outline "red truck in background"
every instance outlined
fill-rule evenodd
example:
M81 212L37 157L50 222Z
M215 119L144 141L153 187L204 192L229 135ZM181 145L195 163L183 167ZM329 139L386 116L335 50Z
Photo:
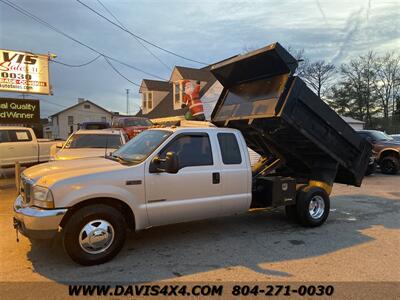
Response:
M117 116L113 118L112 123L112 128L119 128L123 130L127 135L129 139L131 139L143 131L153 126L153 124L148 118L140 117L121 116Z

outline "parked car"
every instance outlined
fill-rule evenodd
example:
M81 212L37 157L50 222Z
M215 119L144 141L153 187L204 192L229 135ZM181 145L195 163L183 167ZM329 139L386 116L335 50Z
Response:
M100 122L84 122L79 124L79 129L94 130L106 129L111 127L109 123L108 122L104 122L98 121Z
M46 139L38 139L31 128L3 126L4 127L0 127L0 167L5 168L14 166L17 160L22 166L28 166L48 161L50 157L50 149L52 145L59 143L59 141Z
M400 134L394 134L390 135L391 137L397 141L400 141Z
M60 148L50 160L66 160L82 158L95 157L109 155L109 153L116 150L127 142L127 137L121 130L115 129L107 129L103 130L78 130L69 137L65 143L56 145Z
M112 128L119 128L123 129L128 136L129 140L130 139L134 137L143 131L153 126L153 124L148 118L140 117L127 117L117 116L113 118L112 124Z
M395 140L394 138L381 131L373 130L359 130L358 133L372 143L374 152L376 153L376 160L380 168L382 173L387 174L397 174L400 168L400 142Z

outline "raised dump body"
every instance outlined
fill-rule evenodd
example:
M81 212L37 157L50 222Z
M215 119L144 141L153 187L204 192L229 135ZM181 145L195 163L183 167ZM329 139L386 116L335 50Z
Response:
M223 91L212 114L212 122L218 126L236 128L242 132L249 147L264 157L268 158L270 163L274 161L279 161L277 170L284 175L291 176L297 179L316 180L331 184L335 182L360 186L366 170L371 152L371 145L364 140L335 112L326 104L298 77L293 75L299 63L278 42L266 47L247 54L238 56L213 66L211 71L224 87Z

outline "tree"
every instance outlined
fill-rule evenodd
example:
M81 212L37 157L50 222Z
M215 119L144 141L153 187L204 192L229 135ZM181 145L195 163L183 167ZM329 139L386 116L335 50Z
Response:
M366 122L369 127L372 123L372 117L377 115L380 111L376 89L377 74L378 64L376 54L372 52L368 52L366 55L362 55L352 60L346 64L342 64L340 71L341 79L337 85L337 86L332 89L332 98L331 103L334 108L338 109L338 111L342 110L344 115L353 116Z
M335 66L327 63L323 60L312 62L309 59L305 54L304 49L294 49L291 45L287 49L290 54L298 61L298 67L295 73L304 80L310 88L314 90L320 98L324 94L325 90L328 90L329 86L328 86L333 80L335 72L336 74Z
M301 76L302 72L303 73L305 65L307 65L309 60L308 59L305 55L305 53L304 49L296 49L293 47L289 45L287 48L287 50L298 62L298 66L296 70L295 75Z
M389 117L390 113L394 116L396 111L398 108L397 102L400 95L400 55L393 52L389 52L383 56L378 59L378 64L376 72L377 79L374 85L378 97L381 103L382 108L383 112L383 116L386 121L389 121Z
M299 74L304 80L317 94L321 98L325 91L329 89L329 85L332 81L336 72L335 66L332 64L326 63L323 59L315 62L310 62L306 61L303 68L301 73Z

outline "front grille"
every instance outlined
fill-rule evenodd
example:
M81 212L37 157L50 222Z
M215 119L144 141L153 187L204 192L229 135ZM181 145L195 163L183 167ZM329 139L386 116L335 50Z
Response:
M29 202L30 204L31 196L31 192L32 184L27 178L23 177L21 177L21 184L20 193L23 199L23 202L28 204Z

